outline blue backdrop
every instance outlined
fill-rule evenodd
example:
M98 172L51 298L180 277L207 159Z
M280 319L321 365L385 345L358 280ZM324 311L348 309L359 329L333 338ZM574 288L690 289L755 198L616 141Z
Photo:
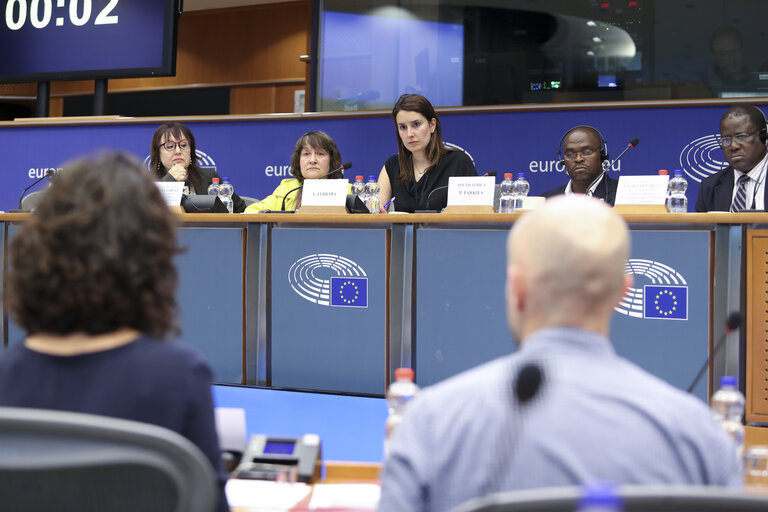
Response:
M588 124L597 127L608 141L609 153L616 157L632 137L640 138L638 147L629 151L609 174L617 178L622 175L655 174L659 168L684 170L689 180L689 210L693 209L701 178L725 166L725 159L717 143L719 120L727 106L682 106L585 110L480 112L445 112L441 114L444 138L466 149L474 158L478 172L496 171L499 182L504 172L526 172L534 196L568 181L562 167L556 163L558 144L563 133L573 125ZM259 198L267 196L288 173L289 161L296 140L307 130L324 130L335 139L345 161L353 161L354 167L346 176L378 174L386 158L396 152L395 130L390 116L373 113L338 119L323 115L291 116L262 116L248 119L216 118L188 122L196 137L199 158L202 165L215 167L220 175L230 177L238 194ZM59 168L66 160L107 148L124 149L143 160L148 158L150 137L162 120L133 120L107 121L102 124L61 124L33 125L6 123L0 124L0 152L3 156L3 177L5 184L0 191L0 209L7 210L16 207L22 189L44 174L46 168Z

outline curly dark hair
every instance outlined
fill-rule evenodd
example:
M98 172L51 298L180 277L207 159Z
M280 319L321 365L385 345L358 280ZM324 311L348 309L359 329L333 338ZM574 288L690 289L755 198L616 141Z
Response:
M55 175L34 211L19 230L10 245L10 265L5 300L14 319L30 334L40 333L60 335L82 332L92 335L108 333L121 328L132 328L158 338L178 333L176 322L177 307L175 297L178 279L173 259L178 250L175 219L155 185L138 160L126 154L111 152L95 158L72 161Z
M162 165L160 155L160 145L163 138L166 134L172 135L177 140L187 140L189 144L190 156L190 163L187 169L189 182L195 192L199 194L205 194L208 190L202 190L202 185L203 179L197 163L196 143L195 138L190 128L181 123L171 122L159 126L154 133L151 140L149 168L155 175L157 180L161 179L170 171Z
M309 131L303 135L297 140L294 151L291 157L291 165L290 172L299 182L303 184L304 178L301 172L300 163L301 154L305 147L309 147L315 149L322 149L326 151L330 158L329 170L338 169L342 165L340 153L334 140L327 134L321 131ZM330 174L327 179L338 179L343 178L343 171L339 170Z

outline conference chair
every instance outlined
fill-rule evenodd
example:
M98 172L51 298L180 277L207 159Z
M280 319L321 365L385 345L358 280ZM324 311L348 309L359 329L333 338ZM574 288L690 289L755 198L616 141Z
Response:
M768 497L754 494L748 494L731 488L699 486L621 486L616 489L622 500L622 512L755 512L768 511ZM572 512L578 508L578 503L583 492L580 487L556 487L499 493L469 501L456 508L453 512Z
M137 422L94 415L59 411L0 407L0 510L48 510L60 512L136 512L210 512L214 510L218 490L213 470L202 452L183 436L162 427Z

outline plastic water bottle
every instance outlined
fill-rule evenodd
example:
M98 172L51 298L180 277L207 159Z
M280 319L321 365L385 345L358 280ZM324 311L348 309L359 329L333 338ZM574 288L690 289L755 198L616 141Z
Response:
M386 422L384 449L385 458L388 454L388 442L392 434L401 421L404 407L407 402L416 395L419 390L418 386L413 382L414 376L414 371L410 368L398 368L395 372L395 382L391 383L387 391L386 396L388 411L388 416Z
M353 184L351 188L351 193L357 196L362 198L361 196L363 192L364 186L365 186L364 177L360 175L357 175Z
M616 489L616 485L612 483L594 483L582 487L582 494L578 502L577 512L622 512L622 500Z
M736 378L732 376L722 376L720 382L720 387L713 395L711 401L711 408L714 418L720 424L721 428L733 438L736 444L738 457L741 459L743 449L744 427L742 423L742 416L744 412L745 402L745 397L736 386Z
M223 177L223 183L220 185L218 193L219 197L223 204L227 207L228 213L233 213L233 201L232 197L234 193L234 188L229 181L228 177Z
M378 197L380 188L374 175L369 175L366 183L364 189L365 201L364 201L370 213L379 213L379 199Z
M514 213L514 201L512 189L513 189L513 173L504 173L504 179L500 185L500 193L498 213Z
M528 193L530 189L530 183L525 179L525 174L521 172L517 174L517 178L513 183L512 190L514 209L517 210L523 207L524 198L527 197Z
M686 192L688 184L687 181L683 175L683 171L678 169L674 171L674 176L669 180L668 187L668 193L667 206L670 213L687 213L687 201Z
M218 195L218 193L220 186L220 180L218 177L214 177L213 179L212 177L212 184L208 187L208 191L207 191L209 195Z

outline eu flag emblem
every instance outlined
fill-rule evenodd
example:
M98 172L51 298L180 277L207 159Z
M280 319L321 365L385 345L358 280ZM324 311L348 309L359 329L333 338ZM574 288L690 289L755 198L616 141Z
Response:
M342 307L353 307L368 308L368 294L367 285L368 279L365 277L331 277L331 306Z
M687 320L687 313L688 305L687 296L688 288L685 286L666 286L646 285L644 288L644 318Z

